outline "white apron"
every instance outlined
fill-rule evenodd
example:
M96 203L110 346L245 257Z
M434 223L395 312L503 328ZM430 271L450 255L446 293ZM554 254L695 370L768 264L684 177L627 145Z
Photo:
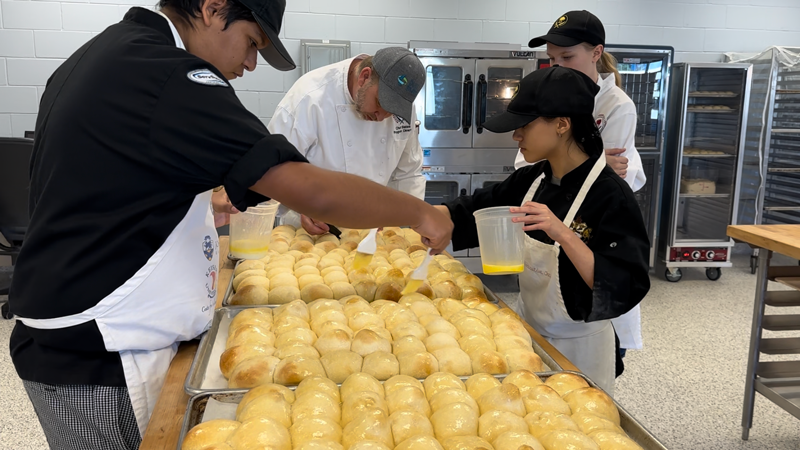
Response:
M575 321L568 314L561 292L560 286L558 257L560 250L560 244L549 245L526 236L525 269L519 277L520 287L520 298L508 305L601 388L613 397L615 381L616 348L613 329L609 320L591 322ZM571 225L587 193L605 166L605 158L600 157L591 170L574 201L563 222L567 227ZM532 200L544 177L543 173L533 183L524 199L523 204Z
M177 350L178 342L194 339L208 328L216 305L219 242L210 205L212 190L196 196L186 215L148 262L123 284L93 307L79 314L51 319L31 319L18 317L26 326L38 329L58 329L74 326L95 320L103 337L106 351L120 353L125 378L140 433L143 435L164 382L169 365Z

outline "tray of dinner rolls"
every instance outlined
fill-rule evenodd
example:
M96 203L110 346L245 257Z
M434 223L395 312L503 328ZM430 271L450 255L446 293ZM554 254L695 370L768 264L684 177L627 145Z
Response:
M340 383L352 373L366 372L382 381L401 374L423 379L434 372L442 371L465 377L475 373L504 374L520 369L541 372L561 370L560 366L535 342L519 317L512 311L481 298L458 300L450 298L431 299L418 292L401 297L398 301L380 300L369 302L355 295L336 300L319 299L307 304L300 299L275 307L224 307L216 310L210 329L203 337L186 380L185 389L188 394L251 388L267 383L296 385L309 376L323 376Z
M223 299L223 306L236 305L250 305L269 306L285 304L300 299L308 303L319 298L338 299L355 294L370 302L377 299L398 301L411 273L421 262L428 253L419 234L410 229L385 228L376 236L377 250L367 267L354 268L356 247L369 230L343 229L340 239L330 234L311 236L302 228L298 229L283 224L272 231L269 244L269 252L263 259L238 261ZM430 298L449 298L462 299L474 297L485 298L481 281L460 262L447 255L436 255L430 265L428 280L416 291Z
M275 384L265 384L249 391L198 394L189 399L178 450L235 450L258 449L291 450L508 450L667 450L660 442L625 410L584 375L576 372L552 372L537 374L519 369L507 375L478 374L461 377L438 371L421 380L405 375L396 375L383 382L364 372L352 373L340 385L327 378L317 376L306 378L297 386L291 387Z

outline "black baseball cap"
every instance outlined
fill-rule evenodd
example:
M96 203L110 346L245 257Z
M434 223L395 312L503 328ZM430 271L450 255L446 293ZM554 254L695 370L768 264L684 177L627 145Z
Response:
M269 39L269 44L264 48L259 51L264 59L273 67L282 71L287 71L295 69L296 65L280 40L279 36L281 24L286 5L286 0L240 0L238 1L251 10L256 21Z
M593 14L585 10L579 10L567 12L558 18L553 24L547 34L530 40L527 46L534 48L550 43L562 47L570 47L584 42L594 45L605 45L605 31L602 22Z
M551 67L534 71L522 79L506 111L490 119L483 124L484 128L497 133L509 132L523 127L539 117L571 117L581 115L591 115L594 109L595 97L600 88L591 78L579 71L555 65Z

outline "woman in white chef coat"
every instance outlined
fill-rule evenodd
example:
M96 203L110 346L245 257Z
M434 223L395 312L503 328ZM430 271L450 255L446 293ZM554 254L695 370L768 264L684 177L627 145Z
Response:
M530 40L529 47L534 48L547 44L547 52L552 64L579 70L597 82L600 88L596 96L593 114L601 134L609 165L626 181L634 192L642 188L646 181L640 156L635 146L634 139L637 115L634 103L620 87L620 77L615 66L616 62L612 56L604 52L605 34L602 22L594 15L587 11L570 11L560 16L554 23L547 34ZM642 349L641 318L640 308L638 304L632 311L612 321L620 342L620 349ZM515 163L516 169L528 165L522 154L518 153Z
M449 215L455 225L452 242L454 251L479 245L473 212L489 207L510 206L511 212L524 212L526 216L513 219L526 225L525 267L520 277L520 298L508 304L604 390L613 396L616 360L614 332L609 320L627 312L641 301L649 289L649 241L642 217L630 187L606 165L602 140L591 115L598 86L591 78L576 70L560 67L552 67L534 72L523 79L506 112L486 122L483 126L494 132L513 132L527 161L538 163L519 169L501 183L458 198L438 208Z

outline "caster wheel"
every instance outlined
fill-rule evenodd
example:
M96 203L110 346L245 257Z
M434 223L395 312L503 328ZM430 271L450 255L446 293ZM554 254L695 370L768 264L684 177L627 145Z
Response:
M668 268L665 272L665 277L667 281L672 282L676 282L680 281L682 277L682 273L680 269L676 269L673 273Z
M708 279L714 281L718 280L721 276L721 269L717 268L707 268L706 271L706 275Z

